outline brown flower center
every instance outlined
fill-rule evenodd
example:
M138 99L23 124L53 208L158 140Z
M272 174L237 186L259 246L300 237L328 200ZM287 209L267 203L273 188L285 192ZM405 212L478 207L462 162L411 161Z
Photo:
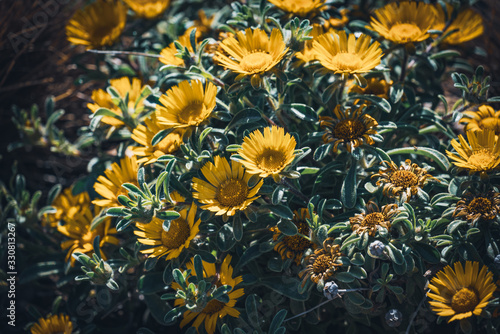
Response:
M188 222L181 218L171 221L169 231L167 232L162 229L161 237L161 241L164 246L169 249L174 249L178 248L185 243L188 238L190 234L190 228Z
M418 184L418 177L413 172L405 170L397 170L399 171L394 171L390 176L390 182L394 184L397 187L407 188L415 186L419 185Z
M374 227L379 225L385 221L385 217L382 213L378 212L374 212L369 214L362 220L361 225L362 226L367 226Z
M213 299L207 303L205 307L202 311L202 313L210 315L214 314L222 310L225 305L225 304L215 299Z
M468 163L473 166L480 170L487 170L492 163L494 162L497 157L489 150L485 149L480 149L482 150L475 151L468 159Z
M341 72L345 71L354 71L360 69L362 66L363 60L358 54L354 53L344 52L339 52L332 58L331 62L334 67L338 69L336 70Z
M248 72L252 72L252 73L265 71L268 66L272 61L272 57L270 54L260 51L248 54L243 57L240 62L240 66L244 71Z
M474 290L467 288L462 288L457 292L453 295L452 299L451 304L452 309L457 313L464 313L473 311L479 303L479 299L477 294Z
M238 179L230 179L225 181L220 184L216 194L216 198L220 204L224 206L231 207L239 206L243 204L247 198L248 192L248 187L246 183L242 180Z
M496 135L500 135L500 118L496 117L488 117L479 121L479 124L478 124L481 129L490 129L494 131Z
M257 156L256 161L256 165L261 169L267 172L274 172L279 171L283 168L283 164L284 164L286 160L286 156L284 152L277 150L269 148L265 148L261 154Z
M474 198L469 204L468 207L468 211L474 213L478 213L485 214L489 213L493 209L492 204L492 203L489 199L481 197L476 197L478 198Z
M178 119L179 123L187 124L192 125L198 125L204 120L203 115L206 110L205 106L203 102L193 101L181 111L178 115Z
M356 139L362 137L366 130L365 125L361 121L357 120L342 120L336 124L333 130L335 137L341 139L347 140L351 140Z
M317 275L326 273L333 265L333 262L331 257L326 254L322 254L318 256L317 256L313 264L313 272Z
M405 42L409 42L417 40L422 34L422 32L418 26L412 23L397 23L393 25L389 31L389 35L393 37L394 40L404 41Z

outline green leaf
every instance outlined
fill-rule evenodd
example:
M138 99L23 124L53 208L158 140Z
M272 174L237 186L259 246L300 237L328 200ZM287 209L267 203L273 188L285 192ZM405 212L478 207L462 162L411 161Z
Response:
M247 317L249 321L252 325L255 328L260 330L260 325L258 308L257 303L255 296L257 296L255 294L251 294L246 298L245 303L245 308Z
M281 108L285 110L289 111L295 116L301 120L310 121L310 122L314 122L318 121L318 116L314 109L311 107L304 104L297 103L293 103L289 105L281 105Z
M158 323L162 325L167 325L164 321L164 315L168 313L172 309L169 304L162 301L158 295L154 294L144 294L144 300L153 317ZM148 332L143 334L149 334Z
M40 262L34 265L29 266L20 273L19 278L19 284L25 284L34 280L45 277L53 275L59 275L63 274L64 270L64 263L59 261L48 261L44 262Z
M224 252L229 250L235 245L236 241L234 237L233 229L231 225L229 224L225 224L219 231L217 234L217 246L218 246L220 250Z
M178 212L174 211L156 211L155 215L156 215L157 218L164 220L174 220L180 217L180 215Z
M268 210L282 218L290 220L294 219L293 218L293 213L289 207L282 205L264 205L260 207L265 210Z
M114 118L123 122L124 121L123 117L122 117L118 115L114 112L108 109L104 108L99 108L92 116L92 118L89 126L92 131L96 129L100 122L103 116L104 117L105 116Z
M395 247L392 243L388 243L385 248L385 251L388 253L390 260L399 265L401 265L404 261L404 257L401 251Z
M341 190L341 200L347 208L352 208L355 206L357 197L356 176L357 162L352 158L352 164L343 182Z
M300 294L298 291L298 287L300 283L298 279L285 276L267 276L260 279L260 283L269 288L285 296L294 300L300 301L304 301L308 299L308 294Z
M346 272L340 272L336 274L335 277L338 281L345 283L350 283L354 281L355 279L355 277Z
M231 121L227 126L225 132L226 132L235 127L244 124L253 123L258 121L262 118L260 113L255 109L249 108L242 110L235 115Z
M415 147L411 148L399 148L390 150L386 152L389 156L393 155L406 154L415 154L424 156L431 159L435 161L438 166L444 171L446 171L450 168L450 164L448 160L445 155L434 149L425 147Z
M240 258L235 268L235 272L239 271L241 268L251 261L255 259L264 253L272 249L272 247L268 250L261 251L260 249L260 245L259 244L255 244L246 249Z
M348 271L349 274L354 277L358 279L365 279L367 278L367 274L365 270L361 267L355 266L351 266Z
M282 233L287 236L293 236L297 234L298 233L298 229L296 225L291 221L286 219L283 219L278 222L277 226L281 233Z
M164 284L163 278L163 272L152 272L145 275L142 275L137 282L137 289L140 293L145 294L154 294L161 291L165 290L169 287Z
M375 95L350 95L348 100L356 100L358 99L372 102L374 104L387 113L390 113L392 108L390 104L386 99L379 97Z
M411 245L414 251L415 251L426 261L432 264L436 264L440 262L441 257L439 251L433 247L427 244L420 242L413 242Z
M316 149L313 155L313 159L316 161L320 161L326 157L330 152L332 147L332 144L323 144Z
M444 50L435 53L429 56L430 59L451 58L452 58L460 56L460 52L453 50Z
M287 313L287 310L283 309L282 309L275 315L270 325L269 330L269 334L275 334L278 329L281 325L286 317Z

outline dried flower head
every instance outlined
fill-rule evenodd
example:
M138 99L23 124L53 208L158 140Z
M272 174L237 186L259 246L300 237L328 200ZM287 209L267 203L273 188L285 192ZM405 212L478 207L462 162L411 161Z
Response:
M332 277L339 266L343 265L336 260L342 255L340 252L340 245L334 244L332 238L328 238L323 243L323 248L319 248L306 259L306 268L301 271L298 276L302 278L302 286L304 286L309 278L313 283L319 283L320 281L325 282Z
M476 194L468 192L463 195L462 199L458 201L454 212L453 217L465 218L469 222L473 224L479 220L484 220L486 221L496 219L500 214L500 193L491 191L484 194Z
M386 205L379 209L378 205L370 201L366 206L366 213L358 214L353 217L349 218L352 230L360 235L367 231L370 236L375 236L376 232L382 227L389 230L391 225L391 219L394 215L398 213L398 206L395 204L390 204Z

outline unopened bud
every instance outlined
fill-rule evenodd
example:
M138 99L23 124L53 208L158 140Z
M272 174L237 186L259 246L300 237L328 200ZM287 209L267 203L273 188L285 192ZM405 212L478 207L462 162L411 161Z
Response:
M380 258L384 256L384 252L385 248L386 247L384 243L378 240L371 242L368 248L368 254L372 257L376 258Z
M326 297L330 300L337 298L339 294L338 291L339 291L338 286L335 282L330 281L326 283L325 283L323 291L325 297Z
M386 313L385 318L387 325L391 327L397 327L402 324L403 317L402 313L399 310L395 309L391 309Z

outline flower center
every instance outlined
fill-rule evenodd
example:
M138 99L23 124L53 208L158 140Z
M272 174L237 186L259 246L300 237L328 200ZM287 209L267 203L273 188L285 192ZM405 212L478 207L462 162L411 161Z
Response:
M482 129L490 129L494 131L496 135L500 135L500 118L490 117L480 120L479 125L479 127Z
M492 204L490 200L486 198L478 197L479 198L475 198L469 203L468 207L468 211L474 213L478 213L485 214L491 212L492 208Z
M412 23L397 23L392 26L389 32L390 36L394 36L394 39L399 40L405 42L410 42L415 40L422 35L422 32L418 26Z
M182 140L182 136L178 133L177 132L173 132L168 135L156 145L156 149L164 153L170 153L174 152L179 148L179 144Z
M243 204L247 198L248 192L248 187L246 183L242 180L238 179L230 179L221 183L217 190L216 197L219 203L224 206L231 207L239 206Z
M225 304L215 299L213 299L207 303L205 307L202 311L202 313L210 315L214 314L222 310L225 305Z
M269 148L266 148L256 159L256 164L263 170L269 172L273 172L281 170L284 163L285 163L286 157L284 152Z
M345 52L340 52L335 55L331 61L332 65L337 68L337 71L351 71L358 70L362 65L362 58L358 54Z
M198 125L203 120L202 116L206 110L205 106L203 102L193 101L187 106L179 113L178 118L179 123L182 123L192 125Z
M87 244L85 243L90 243L92 244L94 239L96 235L95 230L94 231L90 231L90 228L86 233L81 236L81 239L82 243Z
M385 221L385 218L383 214L379 212L374 212L367 215L366 216L361 223L362 226L374 226L372 227L379 225Z
M475 291L468 288L463 288L456 292L452 298L451 305L452 309L457 313L464 313L473 311L479 303L478 295Z
M336 124L334 129L333 129L335 137L341 139L347 140L351 140L356 139L362 137L366 130L365 126L361 121L357 120L342 120Z
M260 72L265 71L266 67L272 62L272 57L270 54L260 51L248 54L243 57L240 62L240 66L244 71L249 72Z
M316 274L321 274L325 273L333 266L333 262L331 257L325 254L320 254L315 260L313 264L313 272Z
M486 149L481 149L479 150L474 152L468 159L468 163L473 166L476 167L481 170L487 169L490 165L492 163L493 163L496 158L492 153L492 152Z
M171 221L169 231L167 232L162 229L161 236L161 241L164 246L169 249L174 249L178 248L185 243L188 238L190 234L190 228L188 223L182 218L179 218Z
M407 188L418 185L418 178L413 172L404 170L400 170L393 172L390 177L390 181L397 187Z

